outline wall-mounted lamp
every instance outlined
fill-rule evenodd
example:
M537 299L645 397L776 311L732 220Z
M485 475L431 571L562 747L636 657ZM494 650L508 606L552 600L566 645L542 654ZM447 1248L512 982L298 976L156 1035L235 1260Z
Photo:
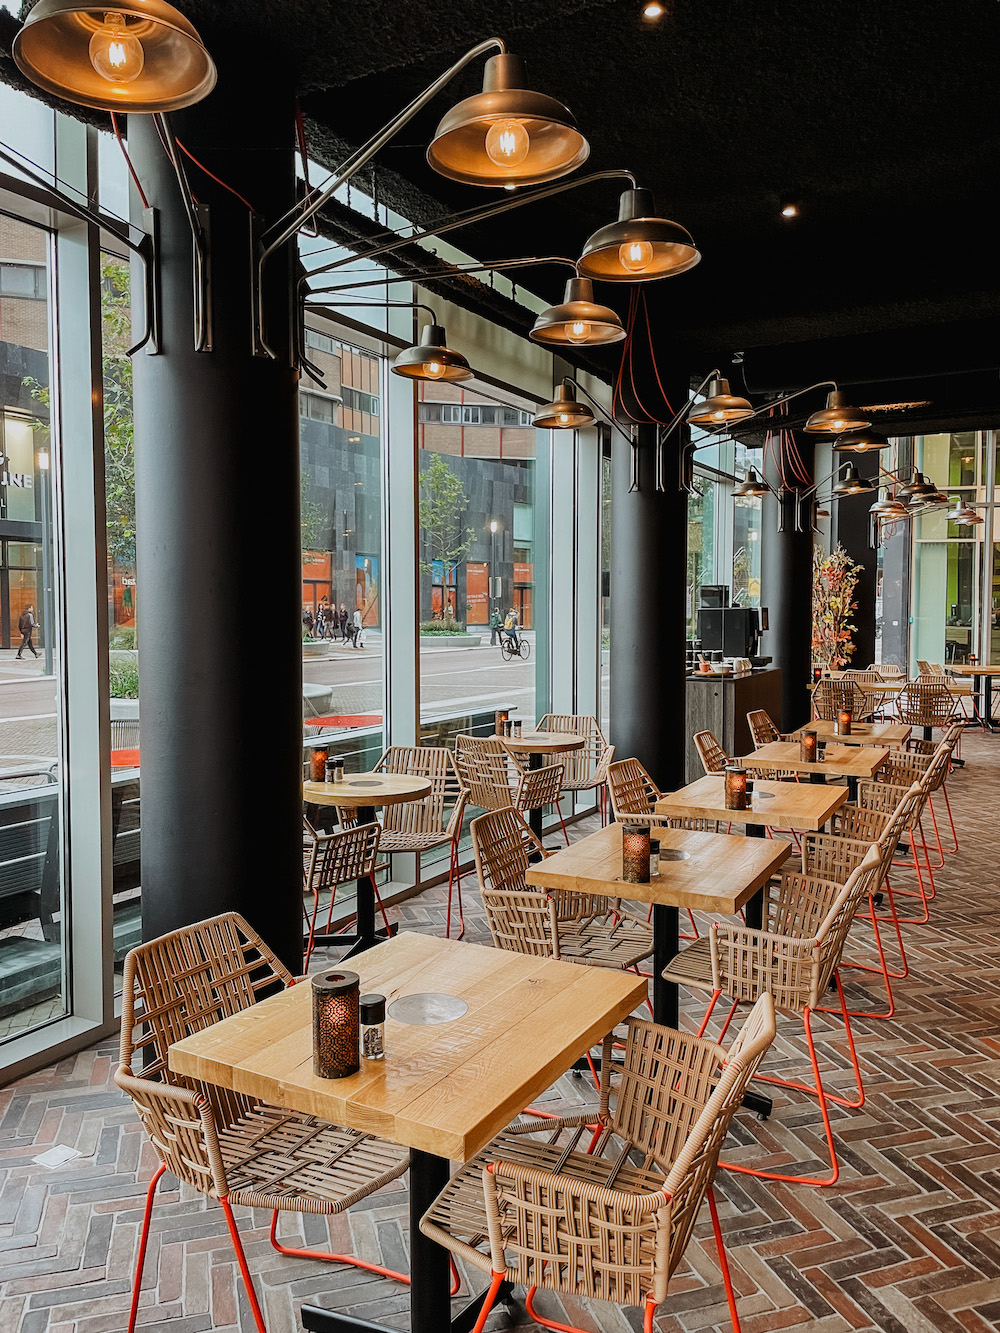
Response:
M578 402L577 397L578 384L570 379L563 379L553 401L540 409L532 418L532 423L535 427L562 430L582 429L595 424L595 415L587 404Z
M772 492L772 488L763 480L751 465L744 480L733 489L732 496L739 498L760 498Z
M652 190L634 188L621 194L618 220L596 231L585 243L579 263L580 272L585 276L611 282L645 282L679 274L695 266L701 257L690 234L677 223L655 216L655 205Z
M872 425L860 410L849 405L847 401L847 395L839 389L834 389L828 394L826 407L812 414L807 420L803 429L809 433L835 434L864 429Z
M394 374L409 378L439 382L460 382L473 378L473 372L467 360L462 354L447 346L445 330L441 324L433 323L424 328L420 343L404 350L394 360L391 369Z
M852 430L836 436L833 442L833 448L839 452L873 452L890 447L890 441L885 435L870 429Z

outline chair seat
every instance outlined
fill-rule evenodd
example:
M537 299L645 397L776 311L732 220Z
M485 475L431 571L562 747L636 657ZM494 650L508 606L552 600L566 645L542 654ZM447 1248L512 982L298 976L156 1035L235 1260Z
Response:
M420 832L404 832L383 829L380 835L379 850L386 853L425 852L444 845L452 841L452 835L443 830Z
M606 1184L618 1164L616 1159L575 1151L568 1154L560 1146L505 1132L500 1134L455 1174L424 1216L420 1228L436 1227L474 1251L487 1242L487 1225L482 1179L482 1171L490 1162L498 1160L549 1170L598 1185ZM664 1176L655 1169L644 1169L627 1161L614 1173L613 1186L616 1190L650 1193L663 1188ZM489 1255L481 1251L478 1260L488 1271Z
M559 921L559 950L561 959L593 966L620 968L630 967L653 954L653 933L646 924L627 917L617 918L597 917L583 921L563 920Z
M328 1214L338 1213L404 1173L409 1166L409 1153L404 1147L308 1116L261 1104L219 1132L219 1141L230 1189L230 1202L256 1207Z
M706 935L685 949L681 950L669 963L662 974L664 979L683 985L712 990L713 986L710 937Z

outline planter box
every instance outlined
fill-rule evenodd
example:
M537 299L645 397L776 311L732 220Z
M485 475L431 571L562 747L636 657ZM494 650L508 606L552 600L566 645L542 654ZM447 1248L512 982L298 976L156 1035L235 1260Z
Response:
M302 641L302 654L304 658L322 658L327 656L329 649L328 641L322 640L311 641L313 642Z
M437 645L453 647L472 647L479 646L482 640L482 636L465 634L420 634L420 645Z

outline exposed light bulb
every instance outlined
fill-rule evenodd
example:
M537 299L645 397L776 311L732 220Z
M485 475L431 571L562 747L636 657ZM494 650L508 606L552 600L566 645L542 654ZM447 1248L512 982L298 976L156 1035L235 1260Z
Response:
M648 20L653 21L662 17L665 12L664 6L656 0L651 0L643 8L642 13L643 17Z
M796 205L789 203L781 207L781 216L787 219L792 219L798 216L799 211Z
M104 24L91 38L88 50L91 63L98 74L111 83L124 84L133 82L141 74L144 64L144 53L140 41L127 33L125 21L121 15L116 13L106 13L104 19Z
M491 161L500 166L514 167L523 163L528 154L530 146L530 137L522 122L509 118L493 123L486 134L485 145L486 152Z
M558 418L561 424L565 424L569 422L570 418L568 413L563 412L558 414Z
M653 256L653 248L651 243L646 241L630 241L619 246L619 261L625 269L631 272L642 272L647 269L652 262Z
M443 376L445 369L444 365L437 361L432 361L427 364L426 373L428 378L437 379Z
M576 320L568 324L566 328L566 336L569 341L573 343L584 343L588 341L592 335L592 327L590 323L582 320Z
M831 424L831 429L835 431L842 431L845 427L845 422L841 419L836 419Z
M720 409L712 412L713 419L722 422L725 418L725 412Z

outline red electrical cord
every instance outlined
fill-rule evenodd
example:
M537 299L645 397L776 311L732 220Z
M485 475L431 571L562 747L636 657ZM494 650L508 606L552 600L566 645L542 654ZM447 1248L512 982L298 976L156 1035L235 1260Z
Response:
M148 201L132 163L124 141L120 133L116 115L114 111L110 112L113 131L125 161L132 180L138 193L144 208L149 209Z
M179 139L174 138L178 147L204 174L221 186L242 202L252 214L255 211L253 207L243 195L212 172L189 151Z

